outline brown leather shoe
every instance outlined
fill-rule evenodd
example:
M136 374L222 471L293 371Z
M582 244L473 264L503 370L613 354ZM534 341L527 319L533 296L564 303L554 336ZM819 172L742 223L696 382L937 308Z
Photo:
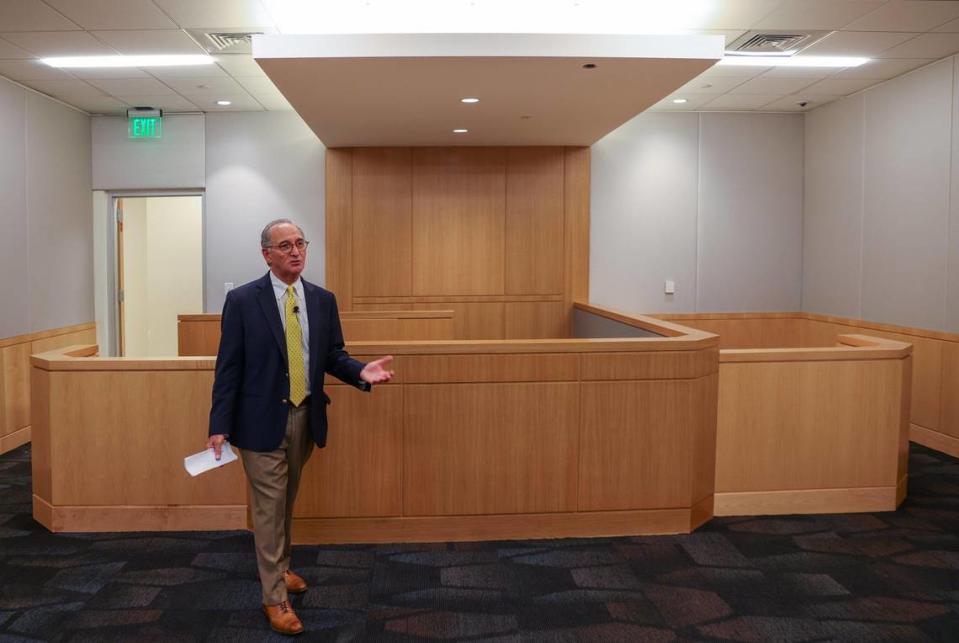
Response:
M297 594L303 593L307 590L308 586L305 580L301 576L290 570L283 571L284 582L288 593Z
M293 610L288 600L275 605L263 605L262 610L269 622L271 629L285 635L296 635L302 633L305 629L302 623Z

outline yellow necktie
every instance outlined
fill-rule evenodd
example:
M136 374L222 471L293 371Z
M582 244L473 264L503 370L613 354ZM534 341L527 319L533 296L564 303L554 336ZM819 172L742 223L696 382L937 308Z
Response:
M285 309L286 323L286 343L288 358L290 389L290 400L293 404L298 406L306 396L306 379L301 338L302 334L300 323L295 309L297 305L296 298L292 286L288 286Z

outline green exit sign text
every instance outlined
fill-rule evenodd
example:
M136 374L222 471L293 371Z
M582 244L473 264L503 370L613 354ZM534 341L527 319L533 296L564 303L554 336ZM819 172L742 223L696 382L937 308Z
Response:
M130 116L128 120L129 122L129 138L134 139L157 139L162 138L162 117L156 116Z

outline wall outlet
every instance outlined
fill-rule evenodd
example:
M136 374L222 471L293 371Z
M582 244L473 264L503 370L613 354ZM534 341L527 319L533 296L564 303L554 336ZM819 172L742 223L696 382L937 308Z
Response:
M669 295L675 294L675 282L672 280L666 280L664 290L665 294L671 294Z
M225 282L224 285L224 295L225 295L231 290L235 287L233 282Z

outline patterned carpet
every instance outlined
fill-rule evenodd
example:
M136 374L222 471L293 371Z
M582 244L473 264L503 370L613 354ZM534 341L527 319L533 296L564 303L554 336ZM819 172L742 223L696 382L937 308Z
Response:
M688 536L583 539L452 544L365 546L302 546L295 549L295 568L313 585L309 592L293 601L308 630L298 641L410 641L436 639L511 641L959 641L959 461L912 444L909 499L896 513L717 519ZM0 457L0 641L249 641L288 640L270 633L258 609L260 592L255 572L251 535L245 532L51 535L30 517L30 452L27 446Z

